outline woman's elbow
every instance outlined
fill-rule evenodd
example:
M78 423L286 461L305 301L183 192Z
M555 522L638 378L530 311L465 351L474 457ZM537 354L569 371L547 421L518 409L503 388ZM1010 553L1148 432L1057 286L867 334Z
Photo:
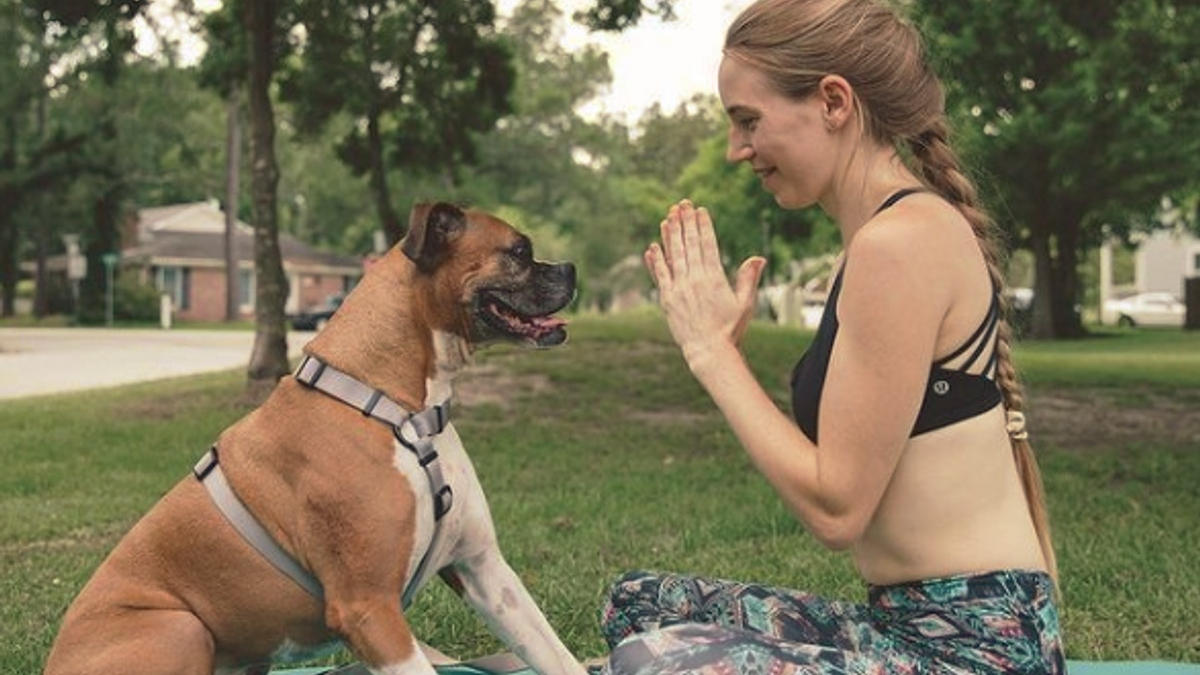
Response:
M838 551L848 549L861 539L867 529L867 519L850 512L824 512L816 514L809 514L808 517L801 516L806 525L808 530L822 545L831 550Z

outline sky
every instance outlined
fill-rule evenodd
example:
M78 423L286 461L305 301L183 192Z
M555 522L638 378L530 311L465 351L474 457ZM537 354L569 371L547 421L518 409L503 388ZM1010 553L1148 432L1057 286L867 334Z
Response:
M637 121L643 111L657 101L668 112L697 92L716 94L716 73L720 59L720 50L725 30L734 17L751 0L675 0L676 19L666 23L655 17L644 17L636 26L621 33L592 33L569 19L574 12L591 6L595 0L557 0L565 15L564 45L573 51L589 43L599 44L610 55L613 83L606 94L580 111L586 118L606 112L631 124ZM174 3L167 0L157 0L148 7L159 24L171 24L170 10ZM185 63L197 60L203 53L204 46L195 40L183 40L181 57ZM157 46L150 31L140 31L139 51L152 52ZM520 0L495 0L501 17L507 17ZM202 10L219 6L218 0L196 0L195 5Z
M655 17L643 17L636 26L621 33L591 33L568 18L575 12L592 6L595 0L558 0L568 20L563 43L570 49L577 49L588 43L599 44L609 53L613 79L609 92L597 102L581 111L586 117L603 111L623 118L629 123L635 122L643 111L657 101L664 110L670 111L697 92L715 94L717 75L725 29L740 10L752 0L675 0L676 19L666 23ZM520 0L497 0L497 8L502 16L507 16Z

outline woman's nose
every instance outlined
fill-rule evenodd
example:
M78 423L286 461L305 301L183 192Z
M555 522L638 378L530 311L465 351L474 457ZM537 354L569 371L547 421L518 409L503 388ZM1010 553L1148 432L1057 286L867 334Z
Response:
M746 161L753 157L754 152L753 147L750 143L739 137L731 134L729 138L727 146L726 159L729 162L734 163L742 161Z

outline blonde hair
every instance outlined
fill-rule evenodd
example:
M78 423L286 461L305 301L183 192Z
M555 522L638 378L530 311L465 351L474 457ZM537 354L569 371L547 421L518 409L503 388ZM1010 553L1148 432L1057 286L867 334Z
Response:
M822 78L833 73L847 79L855 93L856 107L865 135L906 152L913 170L928 187L955 205L972 227L1005 310L998 329L996 380L1002 391L1005 409L1011 414L1023 412L1025 400L1012 358L1013 337L1004 288L1002 248L997 226L981 205L976 186L963 170L958 157L950 144L943 85L925 60L921 36L899 12L877 0L758 0L736 18L726 33L725 54L761 71L781 94L799 100L813 94ZM1052 543L1041 475L1031 447L1023 432L1010 435L1015 461L1048 570L1057 581L1057 565Z

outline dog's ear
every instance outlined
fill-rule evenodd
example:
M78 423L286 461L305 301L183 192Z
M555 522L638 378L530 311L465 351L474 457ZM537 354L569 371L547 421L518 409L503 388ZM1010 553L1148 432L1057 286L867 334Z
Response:
M410 214L409 230L401 244L402 249L406 256L413 261L422 272L428 273L436 268L444 256L447 245L461 234L466 229L466 220L464 211L448 202L415 204Z

